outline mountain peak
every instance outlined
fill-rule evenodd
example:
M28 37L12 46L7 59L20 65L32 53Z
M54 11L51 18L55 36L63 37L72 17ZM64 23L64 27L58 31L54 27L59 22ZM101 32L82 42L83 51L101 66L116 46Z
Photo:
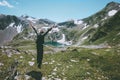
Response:
M120 5L120 3L112 1L113 2L108 3L107 6L107 7L111 7L116 6L116 7Z
M120 3L112 1L113 2L109 2L108 5L120 4Z

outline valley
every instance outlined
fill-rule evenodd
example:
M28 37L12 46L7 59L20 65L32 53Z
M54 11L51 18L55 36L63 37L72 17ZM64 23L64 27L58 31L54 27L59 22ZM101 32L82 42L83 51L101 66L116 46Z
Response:
M0 17L0 76L0 80L120 80L120 41L120 3L113 2L109 2L103 9L96 13L88 17L83 19L73 20L66 21L58 23L50 20L48 19L38 19L27 15L23 15L19 17L12 15L7 15L1 14ZM36 35L29 23L30 21L32 24L36 29L38 31L42 29L46 32L51 26L56 25L48 34L45 38L44 49L44 53L42 65L42 67L40 70L37 66L37 64L36 57L37 59L36 44Z

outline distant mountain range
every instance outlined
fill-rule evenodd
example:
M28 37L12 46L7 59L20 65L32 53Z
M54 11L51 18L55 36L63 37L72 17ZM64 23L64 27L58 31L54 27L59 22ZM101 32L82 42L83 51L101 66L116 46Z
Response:
M120 3L112 2L111 2L107 4L105 8L104 8L98 12L86 18L77 20L72 20L59 23L57 23L53 21L46 19L36 19L36 18L25 15L23 15L20 17L19 17L12 15L7 15L1 14L0 17L0 46L7 42L12 40L13 38L18 39L27 39L32 38L34 37L34 33L29 26L28 20L29 21L31 21L37 30L44 26L48 27L54 24L57 24L63 34L65 34L66 38L66 41L73 41L73 44L77 45L88 44L95 44L108 43L109 45L113 45L120 44L120 9Z

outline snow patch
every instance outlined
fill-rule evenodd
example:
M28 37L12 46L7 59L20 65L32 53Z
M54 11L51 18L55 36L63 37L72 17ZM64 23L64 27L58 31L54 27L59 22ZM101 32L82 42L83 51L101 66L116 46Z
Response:
M22 32L22 25L20 24L17 26L16 27L14 21L12 24L11 22L7 28L11 27L15 27L18 33Z
M15 27L18 33L22 32L22 25L20 24L17 26L16 27L14 22L12 22L12 24L11 22L7 28L11 27Z
M56 27L57 28L53 28L51 32L59 32L60 30Z
M119 11L115 10L112 10L108 12L108 16L113 16Z
M8 27L6 28L13 27L15 23L13 22L8 25L10 26L6 26Z
M72 45L72 41L66 41L65 38L65 34L62 34L62 39L61 40L57 40L58 43L65 45ZM53 28L49 33L59 32L61 30L57 27L55 28ZM42 29L46 31L51 27L43 27L40 29Z
M47 31L50 27L47 27L45 26L40 29L45 30Z
M119 6L120 8L120 5Z
M82 40L84 40L88 38L88 36L86 36L81 39Z
M72 41L68 41L67 40L66 45L72 45Z
M61 44L65 43L65 34L62 34L62 39L57 41L59 43L63 43Z
M39 20L31 17L28 17L27 20L29 20L33 22L34 23L36 23L37 20Z
M74 24L83 24L83 21L81 20L76 20L75 19Z
M8 26L13 27L15 23L12 23Z
M60 30L60 29L56 27L57 28L53 28L49 33L59 32ZM41 29L45 30L46 31L51 27L42 27Z
M88 23L84 23L84 26L82 30L86 29L89 25L86 24Z
M66 41L65 38L65 34L62 34L62 39L61 40L57 40L58 43L69 46L70 45L72 45L72 41Z
M17 27L16 25L17 31L19 34L22 30L22 25L18 25Z

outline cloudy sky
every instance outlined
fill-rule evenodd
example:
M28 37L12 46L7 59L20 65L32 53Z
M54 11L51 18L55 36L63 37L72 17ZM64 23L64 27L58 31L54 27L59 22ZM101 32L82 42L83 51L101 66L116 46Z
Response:
M65 21L71 19L81 19L89 16L95 13L105 7L106 4L112 1L114 1L120 3L120 0L0 0L0 14L17 15L15 16L27 15L37 18L46 18L54 21L59 22Z

